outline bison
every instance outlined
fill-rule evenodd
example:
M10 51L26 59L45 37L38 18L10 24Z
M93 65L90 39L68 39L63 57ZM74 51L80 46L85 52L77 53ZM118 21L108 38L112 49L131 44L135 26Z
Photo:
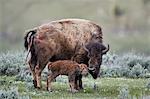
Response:
M50 22L34 28L28 31L25 36L24 39L24 45L26 49L31 55L31 57L28 62L33 75L33 79L34 86L35 88L39 88L41 87L40 83L41 79L41 74L46 65L49 61L53 62L59 60L68 60L70 59L79 63L83 63L87 65L88 65L88 69L93 78L96 79L98 76L100 69L100 68L102 61L102 56L108 52L109 50L109 44L107 48L103 43L102 32L102 31L100 26L88 20L80 19L62 19L64 20L59 20Z
M70 88L71 88L71 92L73 92L73 93L78 91L79 89L83 89L82 84L82 76L86 76L88 73L87 65L83 64L78 64L77 62L68 60L58 60L60 61L52 62L48 63L48 69L49 73L48 71L47 84L47 89L48 91L52 91L51 84L51 83L56 77L60 75L64 75L68 76Z

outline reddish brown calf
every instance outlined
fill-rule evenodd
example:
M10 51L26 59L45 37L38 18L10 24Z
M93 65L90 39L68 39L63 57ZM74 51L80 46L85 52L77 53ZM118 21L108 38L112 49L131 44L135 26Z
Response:
M85 76L88 74L88 70L87 65L83 64L78 64L77 62L68 60L59 60L61 61L51 62L53 63L49 62L48 64L48 68L49 72L47 80L47 89L48 91L52 91L51 84L51 83L56 77L60 75L64 75L68 76L70 88L71 88L71 92L73 92L73 93L78 91L78 90L82 88L82 75Z

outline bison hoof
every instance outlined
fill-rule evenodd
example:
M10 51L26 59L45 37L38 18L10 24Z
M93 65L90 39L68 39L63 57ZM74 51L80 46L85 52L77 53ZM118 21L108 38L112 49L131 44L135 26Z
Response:
M85 88L81 87L80 86L79 90L83 90Z
M52 92L52 90L47 87L47 91Z
M74 93L78 92L78 90L74 89L72 89L71 92Z
M37 87L37 89L41 89L41 87Z
M33 84L36 89L37 87L37 81L35 80L33 80Z
M74 93L78 92L78 89L67 89L67 91Z
M48 90L48 92L54 92L52 90Z

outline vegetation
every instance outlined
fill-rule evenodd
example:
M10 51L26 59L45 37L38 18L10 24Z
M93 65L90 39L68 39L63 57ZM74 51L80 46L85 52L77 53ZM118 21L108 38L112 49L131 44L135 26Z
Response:
M0 56L0 75L9 75L7 76L17 75L19 73L20 69L24 67L25 65L25 56L24 58L25 54L22 53L24 52L14 52L16 53L10 52L6 52L8 53L2 53Z
M150 76L150 57L147 57L143 55L137 54L133 52L131 53L126 53L125 55L107 54L107 55L103 57L103 64L102 69L100 75L103 77L119 77L136 78L149 78Z
M40 98L48 99L52 98L55 99L62 98L69 99L75 99L79 98L83 99L104 98L117 98L121 99L144 98L150 99L150 57L147 55L150 55L150 48L149 44L150 40L150 12L149 14L150 6L150 0L60 0L0 0L0 99L42 99ZM54 20L62 19L65 18L80 18L92 20L101 26L104 36L104 43L109 43L111 49L109 53L103 57L103 62L99 76L100 76L97 80L93 80L90 75L83 79L83 84L85 89L77 93L73 94L68 91L69 87L67 77L63 76L58 77L53 84L53 92L47 92L45 88L45 82L47 74L47 69L44 70L42 74L42 83L43 87L40 91L34 88L32 82L32 76L27 64L26 65L25 59L26 54L23 47L23 40L24 32L29 29L39 25L40 24ZM6 52L9 50L13 52ZM17 52L16 50L22 50ZM126 53L130 51L130 53Z
M140 54L137 54L133 52L131 53L127 53L122 55L112 54L109 53L103 57L103 63L101 67L100 77L119 77L136 78L149 78L150 76L150 57L145 56ZM0 55L0 73L1 75L5 75L10 76L17 75L17 77L15 77L19 80L24 81L27 79L25 78L33 79L29 76L31 76L31 73L27 64L25 61L25 59L26 53L21 52L23 51L19 51L17 52L10 52L3 54ZM47 69L46 67L42 75L44 77L46 77L47 73Z
M9 93L13 91L16 95L17 93L17 97L26 97L34 99L43 99L54 98L52 99L65 98L70 99L81 98L85 99L86 98L90 99L93 98L115 97L118 97L122 99L125 99L120 97L135 97L141 98L143 96L150 95L150 91L146 86L149 80L147 79L136 79L118 78L99 78L96 80L91 79L93 78L84 78L83 80L84 86L84 90L81 91L77 93L73 94L72 93L68 91L69 87L67 77L66 77L63 76L58 78L63 80L61 81L66 81L67 83L59 81L61 80L52 83L53 88L53 92L47 92L45 88L45 83L44 81L42 82L43 86L44 87L40 90L34 89L32 82L29 82L15 81L15 77L11 77L1 76L1 80L0 82L5 81L5 86L1 85L0 88L4 90L0 90L0 94L4 93ZM95 85L96 87L96 88L94 87ZM16 86L15 88L13 87ZM5 94L7 95L9 94ZM10 93L9 95L11 95Z
M46 83L47 69L44 70L42 76L43 79L42 84L43 88L40 90L34 89L34 87L32 83L32 76L30 71L28 67L25 63L25 55L27 54L20 51L17 52L10 52L3 54L0 55L0 69L1 73L0 80L0 98L5 99L10 99L9 97L13 98L14 99L38 99L42 98L46 99L53 98L55 99L60 98L69 98L67 99L73 98L71 99L80 98L85 98L89 99L94 97L96 98L113 97L117 97L120 99L136 97L140 98L145 96L150 95L150 81L149 77L150 67L150 58L146 56L133 53L129 53L124 55L111 54L107 54L107 55L103 57L103 64L101 67L100 79L99 77L96 81L90 75L87 77L83 78L83 85L85 89L77 93L73 94L68 91L69 87L68 82L68 80L66 76L61 76L56 79L56 80L57 81L52 83L53 88L53 92L47 92L45 86Z

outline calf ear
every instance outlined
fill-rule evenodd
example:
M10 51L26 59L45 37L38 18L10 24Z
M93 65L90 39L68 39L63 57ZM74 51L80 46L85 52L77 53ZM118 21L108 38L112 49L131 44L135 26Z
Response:
M82 67L81 64L78 64L78 71L80 71L81 73L82 69L81 71Z
M88 67L84 64L79 64L80 69L81 71L85 68L86 68Z

